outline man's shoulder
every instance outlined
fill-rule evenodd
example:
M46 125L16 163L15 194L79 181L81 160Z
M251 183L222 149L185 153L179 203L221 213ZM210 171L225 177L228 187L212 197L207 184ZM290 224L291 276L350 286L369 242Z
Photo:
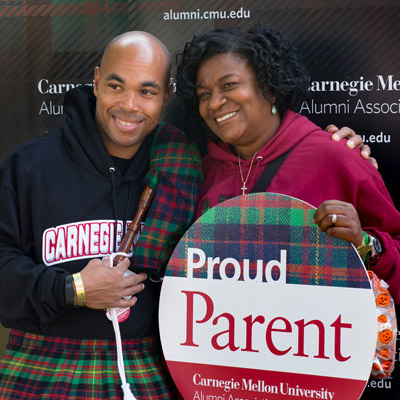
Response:
M44 150L48 149L48 145L57 141L61 139L61 131L57 129L57 130L48 131L38 136L31 138L25 142L18 146L10 152L10 154L36 150L42 149Z
M160 123L155 132L154 139L152 145L152 152L158 152L162 151L167 148L170 150L174 149L180 152L187 152L191 154L196 158L200 158L198 150L194 143L190 140L182 130L169 123ZM169 155L172 155L171 151Z
M33 164L37 161L41 162L52 159L55 157L59 157L59 150L62 145L61 130L54 130L33 138L18 146L9 153L4 160L3 165L26 163Z
M164 122L163 122L159 124L155 130L155 135L160 137L160 139L162 138L166 138L166 139L174 137L179 139L182 140L188 140L185 133L174 125L170 123Z

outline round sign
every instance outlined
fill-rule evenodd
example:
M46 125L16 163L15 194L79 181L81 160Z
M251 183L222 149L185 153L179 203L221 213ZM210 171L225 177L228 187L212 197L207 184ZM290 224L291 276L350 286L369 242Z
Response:
M262 193L235 197L211 209L195 222L181 239L169 262L161 291L159 316L161 340L165 358L173 379L185 400L252 400L307 399L348 400L359 399L370 375L377 337L377 327L374 297L364 265L353 246L347 242L328 236L319 230L312 220L315 209L307 203L288 196Z

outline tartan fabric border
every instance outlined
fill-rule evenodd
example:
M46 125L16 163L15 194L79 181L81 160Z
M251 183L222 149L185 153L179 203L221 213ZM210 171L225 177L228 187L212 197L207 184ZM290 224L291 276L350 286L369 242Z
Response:
M312 221L315 208L304 202L286 195L256 193L233 198L214 207L201 216L189 229L177 246L171 258L166 272L167 276L185 276L188 248L199 248L210 257L233 258L240 261L251 255L249 262L250 279L257 275L257 260L269 261L278 259L281 250L287 250L287 260L286 283L295 284L371 288L361 260L355 250L348 242L331 237L320 231ZM204 279L207 275L206 268L198 268L193 276ZM213 267L213 279L220 279L218 267ZM227 268L227 274L235 272Z
M202 173L201 158L195 146L185 137L184 133L168 124L161 124L156 132L150 151L150 169L145 179L145 183L157 191L156 192L148 213L143 230L136 245L132 259L132 263L135 268L154 275L163 275L167 262L180 238L193 221L194 217L194 208L200 192L202 183Z
M62 338L53 338L12 330L9 337L9 342L0 363L0 392L2 400L41 400L45 399L58 400L123 400L123 395L117 364L117 358L115 342L104 340L81 340ZM158 339L151 337L143 339L134 339L122 340L127 380L131 387L132 392L138 400L175 400L174 386L161 360L161 349Z

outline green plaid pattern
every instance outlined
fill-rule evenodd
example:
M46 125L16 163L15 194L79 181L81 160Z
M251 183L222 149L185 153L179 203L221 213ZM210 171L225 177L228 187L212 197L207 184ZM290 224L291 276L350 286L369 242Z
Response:
M279 256L280 250L287 250L287 260L286 283L293 284L370 288L370 284L362 262L354 248L347 242L327 235L319 230L311 220L316 209L304 202L286 195L257 193L233 198L214 207L201 216L189 229L176 248L168 265L166 276L187 276L186 264L188 248L201 248L208 256L224 258L232 257L239 261L250 256L250 276L256 276L258 259L267 262ZM194 271L194 277L205 278L207 274L206 268L200 268ZM218 266L213 269L213 279L220 279Z
M200 193L202 182L202 171L201 158L195 146L187 139L183 133L172 126L167 124L161 124L157 130L151 147L149 172L145 178L145 183L157 191L156 192L148 213L143 230L136 245L132 259L133 266L137 269L153 275L163 275L168 260L178 241L193 221L194 217L194 208Z
M123 400L123 395L117 364L116 346L114 341L100 340L81 340L62 338L52 338L11 330L9 339L9 343L0 362L0 400L73 400ZM159 341L154 336L143 339L122 340L127 381L131 386L132 392L138 400L177 400L173 384L164 368Z

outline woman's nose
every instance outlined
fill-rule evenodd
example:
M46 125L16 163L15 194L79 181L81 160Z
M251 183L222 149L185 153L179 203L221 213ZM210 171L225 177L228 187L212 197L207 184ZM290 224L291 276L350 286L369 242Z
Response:
M224 93L218 91L213 93L212 94L210 98L209 105L209 109L216 110L220 108L221 106L222 105L226 103L226 98L224 94Z

